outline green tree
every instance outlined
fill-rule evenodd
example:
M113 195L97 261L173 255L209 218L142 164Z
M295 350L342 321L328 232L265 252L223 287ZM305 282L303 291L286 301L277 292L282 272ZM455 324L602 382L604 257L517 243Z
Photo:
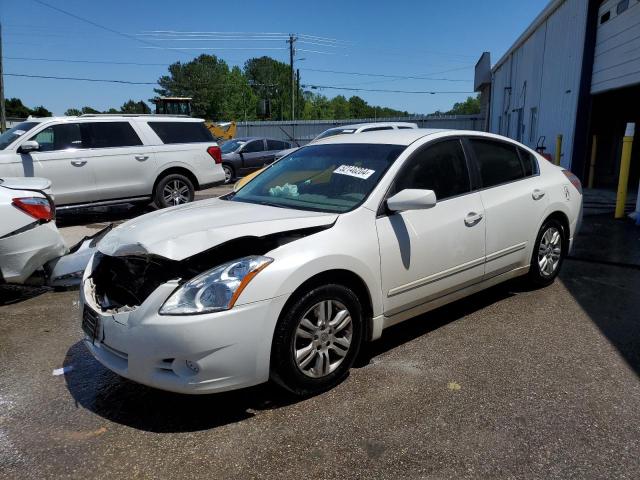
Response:
M97 114L101 113L100 111L93 108L89 106L83 106L81 110L81 114Z
M256 119L256 106L259 98L250 86L246 78L239 67L235 66L231 70L228 77L223 104L223 112L222 117L226 119L243 120Z
M158 82L159 88L155 88L155 92L162 96L192 97L192 111L195 116L201 116L212 120L223 119L225 111L225 96L227 92L230 71L228 65L222 60L213 55L204 54L187 63L177 62L169 66L169 74L159 78Z
M52 116L52 112L51 112L43 106L39 106L31 110L31 115L38 117L48 117Z
M374 117L373 110L368 104L365 100L358 96L351 96L348 101L350 106L351 118L355 118L357 119Z
M346 119L351 118L351 114L350 105L349 101L342 95L338 95L330 100L330 103L333 111L333 115L335 119Z
M133 100L129 100L123 104L120 108L119 112L127 114L150 114L151 110L149 106L143 101L136 102ZM109 113L118 113L118 111L112 112L110 111L116 109L110 109Z
M24 105L20 99L16 98L10 98L5 100L5 109L7 117L24 118L28 117L31 113L31 111L28 107Z
M447 114L454 115L464 115L479 114L481 110L480 100L479 95L475 97L469 97L463 102L455 103L453 107Z

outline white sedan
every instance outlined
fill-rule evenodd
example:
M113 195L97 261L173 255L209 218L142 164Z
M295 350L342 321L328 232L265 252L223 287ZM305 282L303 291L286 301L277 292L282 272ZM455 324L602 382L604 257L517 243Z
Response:
M54 221L55 209L51 195L51 181L41 178L0 178L0 282L22 284L37 270L51 260L65 254L67 249Z
M307 395L333 387L346 377L363 343L380 338L388 327L508 279L526 275L533 285L544 286L554 282L579 226L582 198L580 182L573 174L548 162L532 150L509 139L481 132L421 130L413 129L332 137L302 148L274 164L244 188L227 196L151 213L117 227L102 239L84 274L81 294L85 343L94 356L108 368L129 379L158 388L182 393L209 393L250 386L272 379L297 395Z

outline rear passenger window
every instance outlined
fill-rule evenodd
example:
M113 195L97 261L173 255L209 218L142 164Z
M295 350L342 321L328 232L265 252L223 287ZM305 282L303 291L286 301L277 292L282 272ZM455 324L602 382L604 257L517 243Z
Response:
M107 148L133 146L143 145L141 140L128 122L89 122L80 124L84 146L88 148Z
M538 174L538 164L535 156L531 153L523 149L519 148L518 150L523 165L525 176L530 176Z
M158 136L164 144L196 143L205 142L213 142L214 139L211 133L206 127L203 122L148 122L149 126Z
M490 140L471 139L470 141L474 150L480 172L483 187L486 188L523 178L524 174L523 168L515 146L506 143Z
M267 140L267 150L282 150L290 148L289 144L287 142L275 140Z
M396 184L395 193L405 189L425 189L434 191L437 199L440 200L470 192L470 183L469 174L463 150L459 140L446 140L427 147L413 155L405 168L400 174Z

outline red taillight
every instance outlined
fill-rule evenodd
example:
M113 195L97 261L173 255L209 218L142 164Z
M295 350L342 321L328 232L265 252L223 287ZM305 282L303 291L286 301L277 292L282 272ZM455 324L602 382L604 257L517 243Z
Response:
M37 197L28 197L24 198L14 198L11 203L17 208L18 208L34 218L46 222L52 220L54 217L54 210L48 199Z
M207 152L214 160L216 164L218 164L222 163L222 155L220 147L216 146L211 146L207 148Z
M567 178L577 190L581 195L583 192L581 183L577 176L576 176L571 172L565 169L561 170Z

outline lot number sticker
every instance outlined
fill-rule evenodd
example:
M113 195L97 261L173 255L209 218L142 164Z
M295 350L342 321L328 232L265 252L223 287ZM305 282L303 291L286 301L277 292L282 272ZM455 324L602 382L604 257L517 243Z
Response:
M332 172L336 174L346 175L362 179L368 179L371 175L375 173L375 170L365 168L356 166L345 165L341 165Z

